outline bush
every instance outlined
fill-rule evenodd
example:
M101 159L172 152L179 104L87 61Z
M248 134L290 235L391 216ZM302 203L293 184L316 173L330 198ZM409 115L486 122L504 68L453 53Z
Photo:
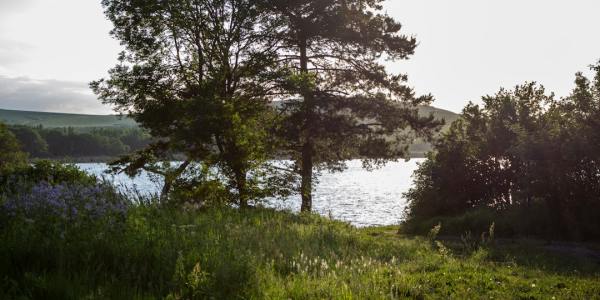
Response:
M59 228L62 233L66 227L87 226L100 220L113 222L115 218L124 218L128 203L126 199L115 190L113 186L99 181L96 177L91 176L74 166L60 164L48 161L38 161L32 165L18 167L9 172L0 173L0 213L4 224L12 222L35 222L39 228L53 229Z
M77 184L65 184L51 185L45 181L33 186L30 192L13 195L4 202L2 209L5 215L11 218L22 218L50 224L57 223L75 225L81 220L94 221L110 217L125 217L127 206L125 199L115 191L112 186L105 184L98 184L94 186L85 186Z
M415 173L414 186L405 195L408 200L407 220L405 226L408 230L423 233L438 222L444 220L443 226L448 233L459 234L468 231L479 231L496 221L498 234L506 236L524 236L533 235L549 239L584 240L600 240L600 122L600 64L592 68L597 73L593 83L581 74L577 74L575 88L570 96L557 101L552 94L548 95L543 87L530 82L511 90L501 89L496 95L483 97L483 106L468 104L461 116L435 144L435 149Z
M78 279L60 276L61 270L73 270L76 266L87 264L105 250L124 229L131 204L109 184L101 182L74 167L45 161L41 161L29 166L23 166L1 174L0 221L0 268L3 272L0 276L0 298L66 299L80 298L69 295L76 292ZM69 286L68 293L60 289ZM46 272L54 273L49 277L45 276ZM72 274L68 276L78 276L81 274Z
M0 173L0 196L7 197L11 195L16 195L22 193L26 193L38 184L44 182L51 186L65 184L71 184L85 186L93 186L98 183L98 179L80 170L75 166L62 164L60 163L42 160L29 165L20 166L10 171Z
M170 194L169 204L178 207L193 208L193 209L211 206L214 207L220 207L231 203L231 193L225 184L218 178L216 174L212 173L208 167L202 166L194 166L189 168L185 175L180 177L174 181L172 192Z

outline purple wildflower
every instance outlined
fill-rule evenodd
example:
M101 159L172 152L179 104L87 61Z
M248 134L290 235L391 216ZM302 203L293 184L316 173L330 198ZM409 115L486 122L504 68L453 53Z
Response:
M24 217L33 219L46 217L57 218L67 221L72 221L81 217L89 217L93 219L98 219L114 215L123 216L127 213L127 205L122 197L115 193L111 187L99 184L91 187L78 185L51 185L45 182L43 182L34 186L29 192L9 198L2 206L3 210L10 216L15 216L20 215Z

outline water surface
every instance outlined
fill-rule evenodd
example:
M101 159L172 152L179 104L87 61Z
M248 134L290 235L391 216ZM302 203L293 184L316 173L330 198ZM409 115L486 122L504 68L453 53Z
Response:
M326 216L331 216L335 219L346 221L356 226L397 225L402 219L406 202L402 194L408 190L412 184L411 175L423 159L413 159L407 162L403 161L390 163L384 167L370 172L363 169L360 161L356 160L348 162L348 169L340 173L323 173L314 189L313 198L313 209L320 214ZM145 173L131 179L125 175L107 176L104 172L107 168L106 164L97 163L76 164L83 170L95 175L104 176L118 186L126 189L137 190L144 193L158 193L161 187L160 181ZM266 205L274 208L300 211L300 196L295 195L283 200L268 200Z

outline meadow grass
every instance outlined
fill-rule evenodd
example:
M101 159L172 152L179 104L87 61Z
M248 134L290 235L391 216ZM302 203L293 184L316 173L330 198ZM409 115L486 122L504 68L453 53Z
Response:
M488 244L471 249L454 242L442 242L427 238L397 235L397 227L359 228L314 215L301 215L258 208L241 211L229 208L210 209L198 212L159 208L149 205L138 205L131 208L122 224L107 226L95 222L93 226L53 230L36 226L35 220L15 220L2 223L0 253L0 298L13 299L438 299L600 299L600 264L590 258L549 252L536 243Z

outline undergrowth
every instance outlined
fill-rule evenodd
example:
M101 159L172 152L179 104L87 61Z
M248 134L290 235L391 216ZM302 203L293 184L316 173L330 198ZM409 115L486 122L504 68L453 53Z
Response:
M358 229L346 224L313 215L300 215L264 209L237 210L228 208L210 209L199 212L160 208L153 205L136 205L129 208L126 219L119 225L98 222L91 226L80 226L59 231L48 231L36 226L36 220L14 218L4 223L0 233L0 298L13 299L341 299L510 298L533 299L567 298L588 299L600 298L599 266L587 260L540 252L538 248L525 245L508 247L486 244L473 250L437 240L437 236L430 236L431 243L426 238L398 236L393 228L374 228Z

